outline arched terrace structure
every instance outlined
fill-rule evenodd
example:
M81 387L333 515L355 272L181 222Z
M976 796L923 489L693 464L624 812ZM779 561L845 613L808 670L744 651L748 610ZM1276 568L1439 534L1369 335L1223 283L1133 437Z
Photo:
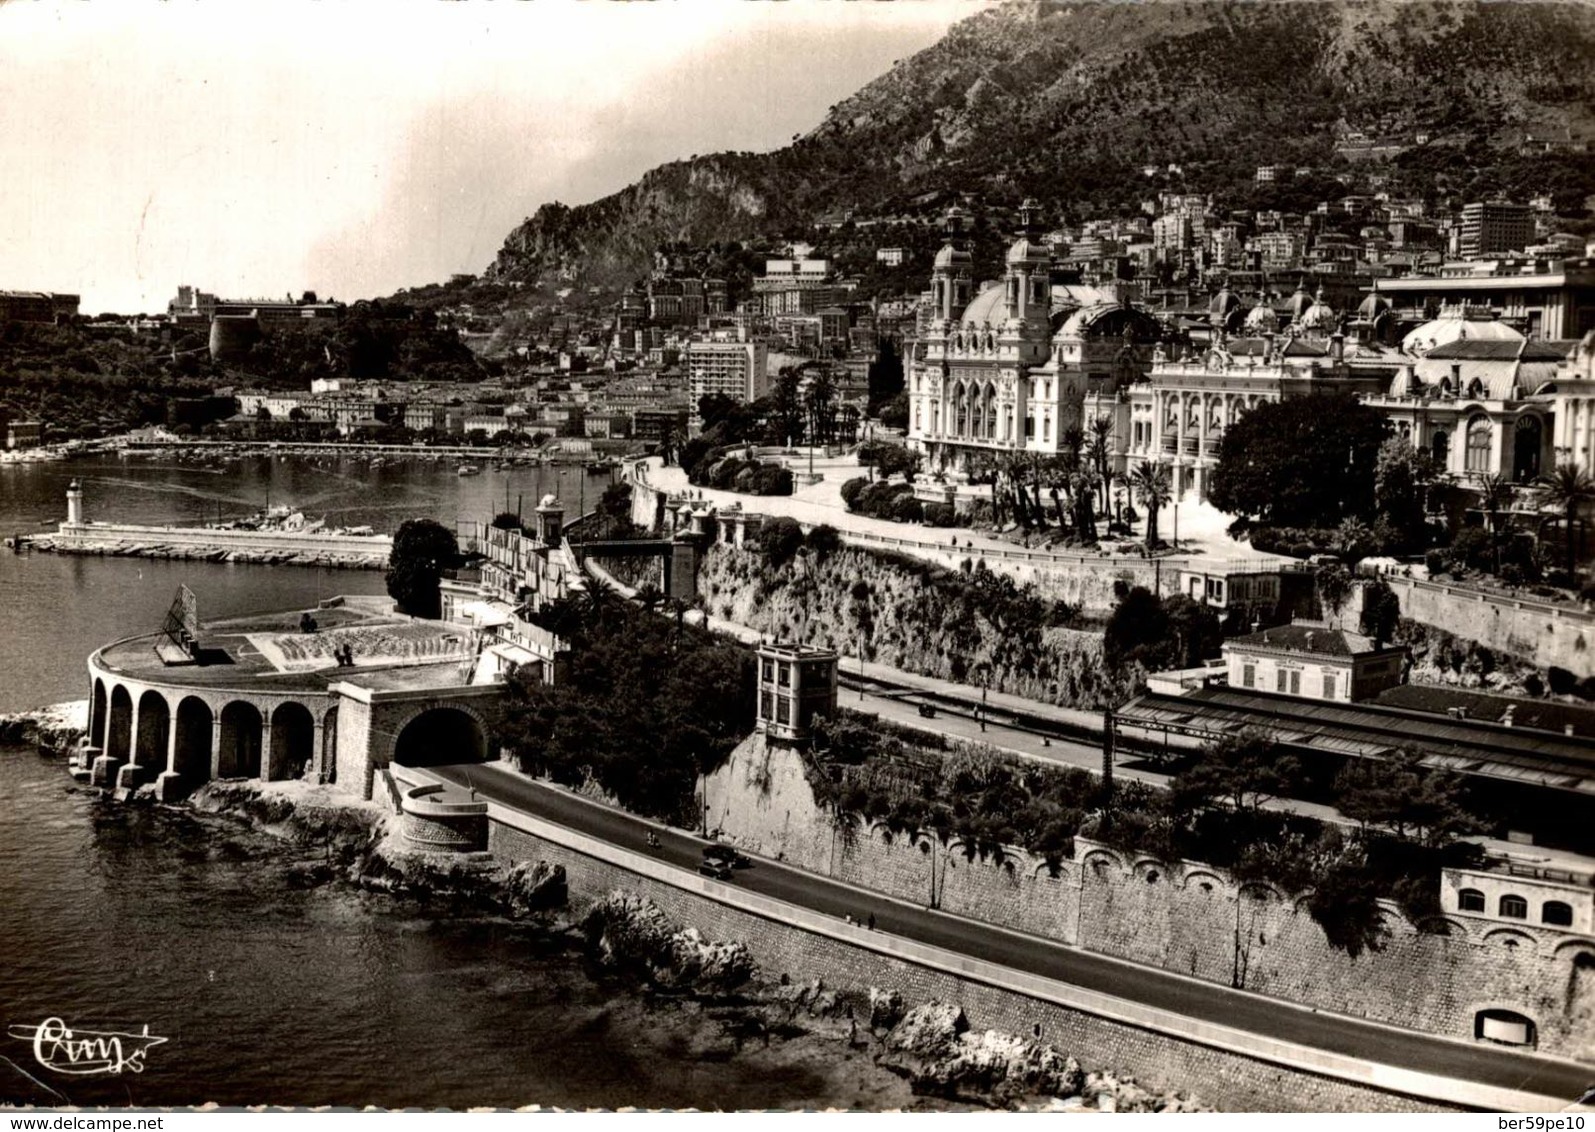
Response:
M402 766L423 767L485 761L488 753L486 730L475 715L455 707L434 707L421 712L402 726L395 742L393 761Z
M259 778L262 768L263 719L260 712L253 704L236 699L225 706L220 713L220 740L218 752L216 778Z
M143 692L139 699L132 759L139 769L138 779L142 782L147 782L166 769L171 735L170 709L165 697L152 690Z
M90 745L103 749L105 744L108 703L104 680L96 679L93 684L89 728Z
M208 704L197 696L187 696L180 701L177 708L172 762L169 768L179 777L183 784L192 787L209 780L212 774L214 715Z
M128 761L132 746L132 723L133 705L131 696L126 687L116 684L109 697L110 702L105 740L105 753L118 762Z
M309 710L300 703L289 701L276 706L271 718L270 754L266 777L271 780L296 779L304 776L313 759L316 724Z

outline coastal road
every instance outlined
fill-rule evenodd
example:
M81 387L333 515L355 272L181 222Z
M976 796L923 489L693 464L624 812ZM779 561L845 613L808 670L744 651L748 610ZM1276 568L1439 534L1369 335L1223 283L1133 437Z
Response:
M873 913L877 930L1201 1020L1360 1059L1456 1079L1573 1100L1595 1080L1595 1067L1408 1031L1344 1016L1303 1010L1277 1000L1238 991L900 902L763 858L756 858L753 868L735 870L733 882L739 887L824 914L864 921ZM470 764L432 768L433 773L508 807L635 852L647 852L646 834L656 831L662 843L656 857L695 872L705 841L528 779L499 765Z

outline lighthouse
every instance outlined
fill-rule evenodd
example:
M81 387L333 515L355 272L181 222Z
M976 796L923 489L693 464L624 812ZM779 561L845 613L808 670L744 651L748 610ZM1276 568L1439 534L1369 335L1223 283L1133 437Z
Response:
M66 525L72 527L82 526L83 522L82 502L83 496L81 486L78 480L74 478L69 485L67 492L67 514Z

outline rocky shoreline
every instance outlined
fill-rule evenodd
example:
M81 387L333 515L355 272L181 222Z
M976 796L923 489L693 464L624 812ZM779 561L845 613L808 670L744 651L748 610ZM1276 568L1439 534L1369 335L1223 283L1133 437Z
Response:
M1078 1060L1038 1040L972 1029L959 1006L936 1002L907 1006L898 990L878 987L853 988L775 981L759 971L743 943L707 939L694 927L678 923L646 897L617 889L581 907L572 906L563 867L542 862L503 862L488 854L438 855L406 848L392 815L377 803L350 800L304 783L221 782L203 786L188 802L197 810L242 818L308 851L292 870L306 887L341 882L459 914L496 916L536 924L553 940L582 954L598 971L642 992L686 1028L688 1055L705 1062L740 1057L776 1058L813 1065L836 1075L854 1106L1129 1111L1207 1111L1194 1097L1143 1089L1131 1079L1083 1069Z
M0 713L0 743L13 744L36 744L51 751L64 751L75 745L86 732L88 724L89 705L87 699L58 703L34 710L11 713Z

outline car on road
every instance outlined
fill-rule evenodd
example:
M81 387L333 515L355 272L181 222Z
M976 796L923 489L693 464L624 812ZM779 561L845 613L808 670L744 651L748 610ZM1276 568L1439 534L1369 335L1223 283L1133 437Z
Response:
M703 856L706 862L713 862L721 864L729 868L746 868L751 867L752 863L748 857L731 846L722 844L710 844L703 849Z
M698 869L699 873L710 878L723 881L728 881L732 879L732 872L729 866L712 859L705 859Z

